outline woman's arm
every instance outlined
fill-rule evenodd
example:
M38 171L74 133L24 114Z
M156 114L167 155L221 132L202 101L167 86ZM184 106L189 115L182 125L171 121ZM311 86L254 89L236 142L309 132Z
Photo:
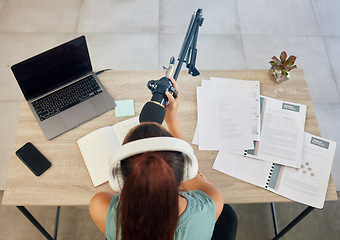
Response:
M192 179L181 183L181 187L186 191L193 190L200 190L207 194L213 201L215 206L216 212L216 217L215 221L216 221L221 213L222 210L224 205L223 197L221 193L213 183L208 181L204 175L201 173L199 171L195 178Z
M169 103L165 108L166 108L165 121L167 124L168 129L172 136L178 138L183 139L183 134L180 125L180 120L177 114L177 111L179 106L180 100L178 95L176 99L175 99L167 90L166 95L168 97ZM178 94L179 92L179 88L177 83L171 76L170 79L173 85L177 92Z
M109 206L110 203L112 198L118 192L112 191L107 191L105 192L101 192L94 195L90 202L89 206L89 210L91 217L98 228L106 235L106 231L105 227L106 223L106 217Z
M223 198L219 190L212 183L207 180L203 174L198 173L195 178L181 183L181 187L186 191L193 190L200 190L206 193L213 201L215 206L216 212L216 220L217 220L222 210L224 205ZM169 103L166 107L166 111L165 120L167 124L169 132L176 138L184 139L182 131L180 127L180 121L177 112L179 105L180 101L178 95L176 99L168 92L166 92L167 98L168 96ZM170 79L175 89L179 94L179 88L177 82L171 77Z

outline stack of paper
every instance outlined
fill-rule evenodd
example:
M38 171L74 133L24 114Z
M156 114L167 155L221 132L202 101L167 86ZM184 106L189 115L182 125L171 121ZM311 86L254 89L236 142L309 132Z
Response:
M196 131L192 143L199 145L199 150L220 150L212 168L234 177L261 187L296 201L322 209L326 193L332 163L335 151L336 143L304 132L304 128L307 109L306 105L284 101L263 96L260 96L260 85L258 81L237 80L211 77L210 81L202 80L201 87L197 87L197 101L198 117Z
M206 80L202 80L201 87L197 87L197 98L198 116L197 127L193 143L199 145L199 150L216 150L238 154L257 159L280 164L292 167L299 168L301 164L305 121L306 113L306 105L279 100L263 96L260 96L260 85L258 81L253 81L237 80L222 78L214 78L212 77L210 81Z
M200 150L242 151L253 147L253 140L259 140L260 122L260 85L258 81L244 81L228 79L214 78L210 80L203 80L201 87L197 87L197 99L198 115L197 128L193 142L199 145Z

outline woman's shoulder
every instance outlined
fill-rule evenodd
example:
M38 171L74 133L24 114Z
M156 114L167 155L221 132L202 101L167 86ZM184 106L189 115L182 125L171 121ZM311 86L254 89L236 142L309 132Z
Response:
M213 204L213 201L209 195L208 195L204 192L200 190L190 190L192 191L184 192L180 192L180 194L188 200L193 201L198 201L204 204L205 203Z
M191 191L179 193L187 200L187 208L184 213L189 214L193 214L202 213L202 209L206 213L211 212L214 216L216 215L216 211L214 203L210 196L203 192L203 191L198 190L195 190Z
M118 194L113 195L111 199L109 204L109 208L117 208L118 204L120 200L120 193L116 193Z
M90 202L89 207L90 214L93 220L100 230L104 233L105 233L105 227L107 212L109 211L112 200L115 196L114 192L101 192L94 195Z

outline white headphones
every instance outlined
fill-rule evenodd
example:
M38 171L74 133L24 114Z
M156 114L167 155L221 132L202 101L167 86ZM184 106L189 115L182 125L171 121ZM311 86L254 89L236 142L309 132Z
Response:
M175 151L182 152L184 157L184 166L183 181L189 180L193 178L197 175L198 171L198 163L195 155L191 145L183 140L177 138L171 137L154 137L148 138L141 139L127 143L123 145L114 151L110 159L109 164L109 183L112 189L118 192L122 190L123 184L123 176L120 167L120 161L132 156L146 152L151 151Z

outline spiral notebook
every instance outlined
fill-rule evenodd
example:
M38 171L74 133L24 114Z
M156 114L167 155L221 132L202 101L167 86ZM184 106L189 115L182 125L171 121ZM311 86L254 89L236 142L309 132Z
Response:
M325 198L326 194L333 160L336 146L335 142L307 133L304 133L304 140L302 162L300 168L293 168L270 162L254 159L231 153L219 152L212 168L231 176L258 186L295 201L318 208L323 208Z

